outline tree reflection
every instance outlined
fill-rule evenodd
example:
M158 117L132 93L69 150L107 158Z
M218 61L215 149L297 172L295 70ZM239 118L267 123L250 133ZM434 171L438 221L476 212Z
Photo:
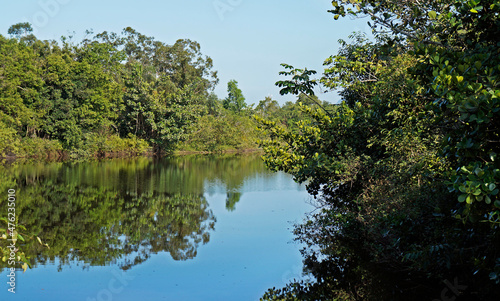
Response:
M226 186L228 193L226 208L231 211L240 199L242 193L238 191L247 177L264 171L264 165L255 158L222 157L217 159L202 157L180 157L161 161L145 158L134 160L113 160L104 162L35 164L0 167L2 182L0 186L2 192L12 187L16 188L18 201L16 210L19 224L24 225L31 232L43 238L44 242L49 244L51 249L43 248L34 240L27 240L21 247L30 261L31 267L57 261L60 268L73 262L82 262L87 266L116 264L123 269L128 269L147 260L153 253L168 252L174 260L186 260L196 257L198 246L208 243L216 220L204 196L204 186L207 181L218 181ZM0 208L6 208L5 200L0 200ZM7 267L6 262L1 262L0 268Z
M186 260L194 257L199 244L209 242L210 232L214 227L215 219L203 195L188 193L189 194L144 193L136 195L114 191L107 188L84 187L73 185L56 185L43 182L35 186L26 187L18 199L31 200L32 206L23 206L20 216L20 222L33 232L39 233L52 248L43 250L34 242L25 247L26 255L33 255L31 265L44 264L58 258L61 266L75 260L82 261L90 265L106 265L124 259L118 264L126 268L144 261L153 253L164 251L169 253L176 260Z
M33 267L57 261L60 269L74 262L84 263L84 267L114 264L124 269L128 269L147 260L153 253L166 252L175 260L187 260L195 257L199 246L209 242L211 232L214 228L216 219L204 196L206 183L217 183L227 192L226 209L232 212L241 198L243 183L250 177L269 175L258 156L221 156L217 157L197 156L187 156L164 159L145 158L112 160L78 163L61 162L24 164L16 163L11 166L0 166L0 193L15 187L17 195L16 213L19 224L23 225L32 233L40 236L50 249L42 247L35 239L29 240L20 245ZM7 208L6 200L0 198L0 208ZM7 262L0 262L0 268L7 268ZM0 240L0 244L7 242Z
M229 211L234 211L235 209L235 204L239 202L241 197L241 193L239 192L227 192L226 205L226 209Z

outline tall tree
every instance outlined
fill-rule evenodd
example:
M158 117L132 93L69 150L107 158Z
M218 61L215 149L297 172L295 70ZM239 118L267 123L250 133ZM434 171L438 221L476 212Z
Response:
M242 109L246 107L245 99L242 93L242 92L238 87L238 82L235 80L230 80L227 85L228 96L224 99L223 104L224 108L232 110L236 112L240 112Z

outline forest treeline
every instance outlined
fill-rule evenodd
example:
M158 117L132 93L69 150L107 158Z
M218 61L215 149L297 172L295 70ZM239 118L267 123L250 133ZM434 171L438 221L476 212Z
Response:
M306 182L308 191L317 198L318 209L310 214L305 222L295 227L296 240L306 245L302 251L307 279L290 282L286 287L269 289L261 300L495 300L500 296L500 165L498 155L500 151L500 2L492 0L373 1L361 0L332 1L332 17L366 17L375 37L369 39L360 34L353 34L348 41L340 41L340 50L324 61L325 70L320 78L314 78L315 71L283 64L285 78L277 83L283 94L313 94L313 87L321 84L325 90L338 90L343 100L332 108L301 107L305 117L293 130L272 121L261 119L259 124L271 137L263 142L266 163L271 169L287 171L299 182Z
M299 115L296 104L291 102L282 107L274 100L268 97L255 106L247 104L236 80L228 82L228 96L221 100L212 92L218 80L211 58L202 54L198 42L186 39L177 40L172 46L142 34L128 27L120 34L105 32L97 34L87 31L87 37L78 43L73 42L71 37L62 37L60 42L36 39L29 23L18 23L8 30L9 37L0 36L0 156L37 157L68 155L72 157L143 154L148 152L159 153L170 153L177 150L212 152L252 149L257 148L256 139L260 138L253 115L277 118L284 117L284 123L295 124L291 120Z

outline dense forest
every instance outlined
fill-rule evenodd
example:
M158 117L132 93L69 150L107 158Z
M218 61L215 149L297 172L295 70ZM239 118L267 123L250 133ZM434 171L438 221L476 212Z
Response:
M332 14L335 20L342 17L368 17L375 38L369 39L359 34L352 35L349 41L340 41L341 47L338 53L325 60L325 71L319 79L313 78L315 71L283 65L286 78L278 83L284 93L312 95L314 85L341 92L342 102L331 109L313 108L302 105L302 110L309 118L298 123L298 131L285 128L275 122L261 119L261 127L272 136L263 143L266 164L271 168L292 173L297 181L307 183L308 192L316 196L319 209L310 215L305 223L295 226L296 239L307 246L302 250L306 271L314 281L295 281L282 288L271 288L261 300L497 300L500 295L500 201L498 197L500 181L499 147L500 143L500 1L470 0L394 1L342 0L333 2Z
M270 288L260 300L496 300L500 294L500 165L498 155L500 151L500 0L451 0L405 1L334 0L330 12L335 20L344 17L366 17L373 32L373 39L356 33L341 42L339 51L324 61L325 71L316 79L316 71L283 64L283 80L277 82L282 94L296 95L296 101L281 105L270 97L248 106L236 80L228 82L228 97L220 100L212 91L218 80L210 58L201 54L200 45L192 40L178 40L173 46L162 43L128 28L120 35L104 32L75 44L68 37L59 42L37 40L28 24L15 24L9 31L10 38L0 37L0 156L28 156L53 154L83 157L115 154L169 153L180 150L214 152L262 147L267 168L291 173L296 181L306 183L308 192L315 197L318 208L294 229L297 241L303 243L304 271L313 280L297 280L282 288ZM342 102L335 105L321 101L313 94L316 86L339 93ZM182 201L200 208L200 197ZM150 202L162 204L177 201L161 197Z
M292 125L291 119L299 119L295 103L289 102L281 108L277 102L269 97L259 102L257 106L247 104L237 81L232 80L227 84L228 96L221 100L212 92L218 80L211 58L203 55L197 42L183 39L170 46L127 27L121 34L104 32L97 34L87 31L87 38L78 43L73 42L72 37L62 37L61 42L40 40L33 35L31 24L19 23L9 28L10 39L0 35L0 156L33 157L60 156L79 157L118 155L131 155L149 153L171 153L177 150L211 152L252 149L257 148L256 139L260 137L253 115L276 118L281 117Z

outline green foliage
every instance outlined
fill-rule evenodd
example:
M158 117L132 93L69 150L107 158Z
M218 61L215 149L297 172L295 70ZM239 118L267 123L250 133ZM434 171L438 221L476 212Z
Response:
M236 80L230 80L227 85L228 97L224 99L223 103L223 107L226 109L231 110L235 112L239 112L246 107L245 99L243 95L241 90L237 87L238 83Z
M116 156L121 156L125 155L130 156L145 154L151 151L149 144L145 141L131 134L129 134L127 138L122 138L115 134L109 134L89 133L85 135L80 148L74 151L71 155L74 157L88 157L93 155L97 155L102 157L107 156L111 157Z
M15 129L10 128L5 125L1 120L0 122L0 156L3 157L7 155L7 154L11 154L15 152L17 150L17 146L18 142L16 138L16 133Z
M420 300L439 296L443 279L458 277L467 287L463 298L491 299L498 296L500 288L497 283L500 219L498 145L499 96L498 1L431 1L424 4L417 1L333 1L335 17L370 15L376 39L372 42L360 35L351 35L352 43L340 41L341 49L325 61L326 69L319 82L331 90L339 89L343 102L331 109L299 105L304 115L310 116L297 123L297 129L281 125L274 120L259 119L261 129L267 132L270 138L262 142L265 163L271 168L291 173L297 181L307 183L308 192L317 196L319 210L295 229L297 240L307 244L303 251L305 270L315 280L309 283L294 282L281 290L269 290L265 300L328 300L332 299L367 300ZM312 88L317 82L310 79L306 71L283 65L288 70L280 73L293 78L276 83L284 93L312 92Z
M259 116L267 118L274 118L280 109L280 106L276 100L273 100L270 96L266 96L264 100L259 101L258 105L256 106L255 111Z
M10 220L8 218L2 217L0 220L0 227L5 227L0 229L0 257L3 266L6 262L10 268L22 268L24 273L30 266L30 256L27 256L23 250L27 243L32 243L36 241L41 246L50 249L49 245L43 242L38 236L28 233L26 227L20 224L16 221ZM14 249L12 249L11 245L14 245ZM12 252L14 252L14 257L12 257ZM5 241L9 243L3 243Z
M496 186L500 181L500 165L497 160L500 127L497 121L500 117L500 91L498 87L499 77L500 54L495 36L498 32L498 28L484 28L490 21L498 25L498 8L492 3L490 8L481 13L481 18L471 16L459 21L452 21L456 16L443 16L441 23L449 22L451 27L458 29L449 40L442 41L443 46L416 45L415 53L421 65L413 71L430 83L430 96L434 100L429 106L437 115L436 122L446 129L447 136L442 148L442 153L453 165L448 175L450 191L456 193L459 201L466 203L457 212L460 218L475 220L487 218L497 228L499 211L495 204L498 200ZM472 9L482 10L468 2ZM459 9L464 13L465 9L462 5Z
M33 29L30 23L25 22L23 23L19 23L14 25L9 28L8 33L10 35L15 37L19 39L20 38L25 35L29 34L33 32Z
M275 84L283 89L279 90L281 95L288 94L298 94L303 93L307 95L314 95L313 87L317 84L315 80L311 80L310 76L317 73L313 70L301 69L296 69L292 66L287 64L281 64L284 68L291 71L282 71L278 74L287 76L291 75L292 76L291 80L279 81Z
M62 38L62 45L52 41L42 41L31 35L31 26L27 23L21 23L10 27L9 34L16 38L8 39L0 35L0 77L2 81L0 85L0 142L1 152L19 156L32 155L30 144L37 145L36 138L50 141L57 140L71 156L84 157L100 155L107 152L124 152L122 146L131 143L125 139L131 135L140 139L142 145L125 153L140 153L146 148L142 143L147 142L155 152L170 152L181 142L187 138L189 125L202 115L212 89L217 82L216 72L211 71L213 64L211 58L201 55L199 43L189 40L179 40L173 45L168 45L141 34L130 28L125 29L122 36L114 33L103 32L78 44L70 44L67 38ZM59 151L61 147L54 145L52 151ZM27 149L19 148L22 140Z
M236 113L231 110L223 110L219 116L210 115L206 115L198 119L191 129L191 133L185 144L179 146L181 150L187 150L211 152L221 152L229 150L245 150L258 148L256 142L259 137L256 129L256 123L250 117Z
M35 137L31 138L25 138L21 140L18 150L16 154L21 157L34 157L38 158L49 157L55 157L59 156L63 152L63 148L61 143L57 140L51 140Z

